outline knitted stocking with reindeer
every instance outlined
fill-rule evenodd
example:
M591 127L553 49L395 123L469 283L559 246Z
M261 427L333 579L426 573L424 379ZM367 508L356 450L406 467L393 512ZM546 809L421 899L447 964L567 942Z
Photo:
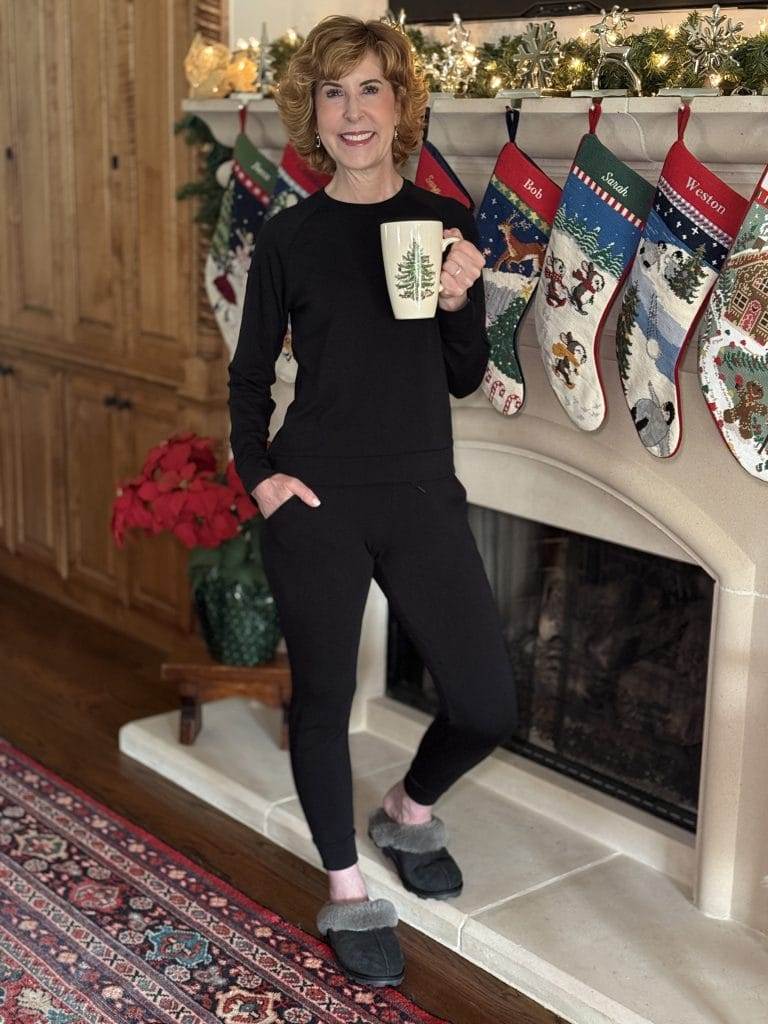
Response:
M517 348L519 327L539 281L553 217L560 198L560 189L515 143L520 112L508 109L505 113L509 138L499 154L477 216L481 247L487 261L483 270L486 305L486 323L490 346L490 358L481 387L494 408L503 415L512 415L522 407L525 395L525 385Z

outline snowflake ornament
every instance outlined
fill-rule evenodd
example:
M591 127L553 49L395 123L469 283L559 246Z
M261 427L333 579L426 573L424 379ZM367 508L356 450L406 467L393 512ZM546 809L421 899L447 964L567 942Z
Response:
M515 64L520 86L527 89L539 90L551 88L553 74L561 58L560 45L555 28L555 24L552 20L539 23L528 23L516 51L509 59Z
M685 34L686 50L694 58L693 69L696 76L703 76L705 84L714 87L718 87L724 71L732 70L735 65L732 53L738 41L738 36L743 27L743 22L735 22L720 13L720 5L714 4L710 15L702 16L695 14L681 28Z

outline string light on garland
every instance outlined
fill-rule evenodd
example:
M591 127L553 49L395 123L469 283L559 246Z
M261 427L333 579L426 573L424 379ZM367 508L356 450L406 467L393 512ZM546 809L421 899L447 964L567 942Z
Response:
M452 26L449 30L449 39L438 54L432 53L429 60L424 66L425 75L439 83L440 91L449 93L455 97L467 94L469 85L475 78L480 60L476 53L476 47L469 42L470 32L464 26L459 13L454 13Z

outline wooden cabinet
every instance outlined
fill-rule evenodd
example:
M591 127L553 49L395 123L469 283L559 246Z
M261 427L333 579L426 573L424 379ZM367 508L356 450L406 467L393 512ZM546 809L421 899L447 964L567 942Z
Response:
M226 422L222 378L226 364L222 340L203 325L197 307L201 293L193 203L176 200L178 187L196 176L195 153L173 129L187 91L182 62L201 17L193 0L0 0L0 501L0 572L42 589L150 642L174 641L194 629L186 567L188 551L173 536L132 537L118 550L110 534L110 511L118 480L136 475L149 449L181 428L221 436Z
M0 124L4 128L5 170L2 192L7 213L4 244L9 272L9 293L0 314L11 331L139 374L150 368L155 378L181 382L185 357L191 353L194 321L190 206L175 200L176 188L194 175L189 147L172 129L187 90L182 61L194 31L190 4L184 0L161 0L151 3L123 0L0 0L0 74L5 76Z
M189 628L189 604L186 593L186 551L178 540L165 532L155 537L128 534L125 548L117 548L110 531L111 508L119 481L136 476L150 450L178 429L178 400L172 390L148 387L125 381L116 386L109 378L70 372L67 381L68 472L71 574L89 586L112 595L123 603L179 628Z
M3 426L4 474L6 522L4 532L15 554L53 568L63 577L67 571L67 547L64 475L64 435L62 390L63 374L61 370L17 357L11 360L0 353L3 383L0 416Z
M117 547L110 533L110 511L119 478L124 478L126 438L128 412L120 406L118 390L109 378L72 371L67 376L65 388L67 452L67 508L69 528L70 572L72 579L128 604L127 558L125 552Z

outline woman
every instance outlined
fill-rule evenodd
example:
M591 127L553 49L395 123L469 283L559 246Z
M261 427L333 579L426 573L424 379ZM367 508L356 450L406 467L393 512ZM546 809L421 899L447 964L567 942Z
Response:
M362 614L374 578L423 657L439 693L440 711L427 730L406 776L389 789L367 823L370 837L392 859L406 887L422 896L444 898L461 892L461 872L446 848L446 826L431 810L438 797L514 730L517 719L516 697L495 600L467 519L466 492L454 472L449 393L461 398L479 388L489 355L479 239L472 215L459 201L418 188L396 170L420 144L428 90L414 67L409 40L400 30L378 21L331 15L318 22L292 59L275 98L291 142L310 166L333 176L328 185L263 223L252 255L238 345L229 368L231 443L237 472L262 514L261 547L265 572L275 599L291 665L290 756L297 793L329 881L329 896L316 921L350 978L373 985L400 984L404 962L394 928L398 915L388 899L370 900L357 862L348 735ZM382 258L379 225L386 220L426 219L443 221L443 235L457 235L442 266L436 318L398 321L391 312ZM295 398L267 452L268 423L275 406L270 393L289 315L297 373Z

